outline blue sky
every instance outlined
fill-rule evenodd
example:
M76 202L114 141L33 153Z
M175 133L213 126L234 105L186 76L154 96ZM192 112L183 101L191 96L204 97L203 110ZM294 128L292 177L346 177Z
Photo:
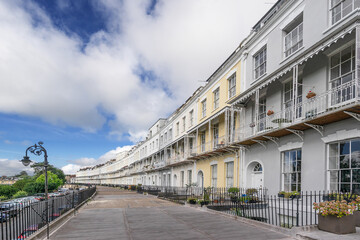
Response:
M11 175L25 169L16 161L22 158L27 147L39 141L43 141L51 163L69 173L74 172L81 167L100 163L114 157L116 153L126 149L144 137L148 128L160 117L166 117L172 112L207 79L249 33L252 26L271 6L268 1L208 0L161 1L157 0L72 0L13 0L15 1L0 1L0 175Z

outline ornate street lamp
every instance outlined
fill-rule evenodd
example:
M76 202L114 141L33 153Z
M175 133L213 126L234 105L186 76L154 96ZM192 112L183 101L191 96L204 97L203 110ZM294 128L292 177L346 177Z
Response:
M28 151L29 151L35 155L39 156L43 154L44 154L44 161L45 181L45 207L46 215L47 235L47 239L49 239L49 225L48 206L48 181L47 170L48 166L47 153L46 149L42 146L43 144L43 142L39 141L38 144L36 144L27 148L26 151L25 155L22 160L20 160L24 166L27 166L32 162L28 156Z

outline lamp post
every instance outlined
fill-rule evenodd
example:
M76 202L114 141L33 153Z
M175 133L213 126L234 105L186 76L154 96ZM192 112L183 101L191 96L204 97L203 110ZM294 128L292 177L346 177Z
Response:
M47 153L46 149L42 146L43 144L43 142L39 141L38 144L34 144L34 145L27 148L25 154L25 155L22 160L20 160L24 166L27 166L32 162L28 156L28 151L29 151L35 155L39 156L43 154L44 154L44 161L45 181L45 207L46 215L47 235L47 239L49 239L49 225L48 206L48 181L47 170L48 166Z

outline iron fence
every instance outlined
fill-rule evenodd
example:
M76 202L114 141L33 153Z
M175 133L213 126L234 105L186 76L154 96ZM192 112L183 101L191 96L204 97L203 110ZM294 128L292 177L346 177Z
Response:
M88 199L95 193L96 187L89 188L79 191L74 191L66 195L54 197L47 200L38 201L29 198L28 200L20 201L11 201L0 204L0 236L1 240L23 239L28 237L47 224L47 221L50 222L56 219L71 209L75 208ZM41 197L37 198L41 200ZM46 208L48 205L48 211ZM48 212L47 216L46 212Z
M306 226L318 224L318 211L313 208L313 204L326 201L339 200L343 200L350 202L356 199L357 194L323 191L286 192L275 195L269 195L267 189L261 188L220 188L178 187L152 186L118 185L112 185L128 189L132 189L142 193L146 193L180 203L189 203L202 205L207 205L207 208L226 213L235 216L247 218L282 227L289 228L296 226Z

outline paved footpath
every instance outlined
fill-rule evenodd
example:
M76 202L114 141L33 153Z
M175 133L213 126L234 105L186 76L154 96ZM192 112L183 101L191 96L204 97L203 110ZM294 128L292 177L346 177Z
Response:
M147 196L124 190L104 187L99 187L97 195L93 201L89 202L87 206L83 207L78 214L67 222L51 235L50 239L97 239L101 240L110 239L126 239L133 240L154 239L158 240L162 239L166 240L173 239L238 239L264 240L275 239L292 239L287 236L271 230L242 223L233 219L199 209L183 206L151 196Z

